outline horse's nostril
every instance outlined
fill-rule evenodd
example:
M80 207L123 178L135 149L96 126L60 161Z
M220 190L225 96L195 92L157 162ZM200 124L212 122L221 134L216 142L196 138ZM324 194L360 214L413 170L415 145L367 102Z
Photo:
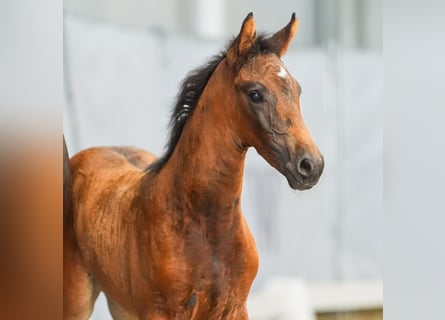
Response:
M311 174L314 168L313 161L308 158L304 158L299 162L298 166L298 170L301 175L305 177L309 177Z

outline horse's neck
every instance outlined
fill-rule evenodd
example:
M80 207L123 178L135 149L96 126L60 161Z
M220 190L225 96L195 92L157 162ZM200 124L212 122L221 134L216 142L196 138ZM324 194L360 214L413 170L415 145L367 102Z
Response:
M206 112L202 105L197 107L192 117L185 126L180 139L171 157L159 174L158 181L170 180L170 183L164 183L164 192L174 199L168 199L187 206L188 211L200 214L210 214L229 215L238 209L238 203L241 193L246 150L238 147L230 129L216 116ZM207 104L208 109L213 107Z

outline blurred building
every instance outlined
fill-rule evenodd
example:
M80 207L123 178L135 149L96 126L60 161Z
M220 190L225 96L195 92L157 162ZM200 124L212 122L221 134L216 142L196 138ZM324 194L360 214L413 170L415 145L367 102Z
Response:
M240 23L248 12L253 11L257 20L262 21L261 25L264 30L269 31L281 26L281 21L289 16L291 12L296 12L304 29L296 40L296 44L306 46L322 46L331 41L348 47L368 49L375 51L382 51L382 1L375 0L285 0L272 3L262 0L247 0L243 1L231 0L164 0L161 6L157 1L137 0L93 0L66 0L64 4L66 13L75 14L96 20L144 30L157 30L169 33L179 33L209 39L225 39L239 31Z

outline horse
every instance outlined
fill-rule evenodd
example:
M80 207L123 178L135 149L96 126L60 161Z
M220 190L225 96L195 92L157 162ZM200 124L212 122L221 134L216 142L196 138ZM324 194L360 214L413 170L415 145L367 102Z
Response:
M241 210L240 200L246 152L252 146L273 167L283 175L292 189L307 190L318 182L324 168L324 160L305 125L300 110L301 87L281 60L298 28L295 12L286 26L271 35L257 34L253 14L249 13L243 22L239 33L226 48L202 66L190 72L181 85L171 117L169 139L164 155L159 158L137 147L95 147L79 152L70 159L73 209L64 230L64 319L87 319L91 314L99 292L104 291L113 319L154 319L158 320L203 319L248 319L246 301L259 264L257 247Z

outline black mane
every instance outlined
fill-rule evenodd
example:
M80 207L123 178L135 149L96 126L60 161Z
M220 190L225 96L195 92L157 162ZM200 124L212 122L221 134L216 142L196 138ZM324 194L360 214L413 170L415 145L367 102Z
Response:
M239 38L235 38L234 40L230 41L225 50L214 56L205 64L191 71L182 82L178 93L169 124L169 138L164 155L147 167L146 171L155 172L159 172L171 156L179 140L185 124L192 114L196 107L199 99L211 76L219 64L226 56L227 51ZM255 43L246 55L237 60L234 66L236 72L253 57L261 53L269 53L274 52L274 44L264 35L259 35Z

